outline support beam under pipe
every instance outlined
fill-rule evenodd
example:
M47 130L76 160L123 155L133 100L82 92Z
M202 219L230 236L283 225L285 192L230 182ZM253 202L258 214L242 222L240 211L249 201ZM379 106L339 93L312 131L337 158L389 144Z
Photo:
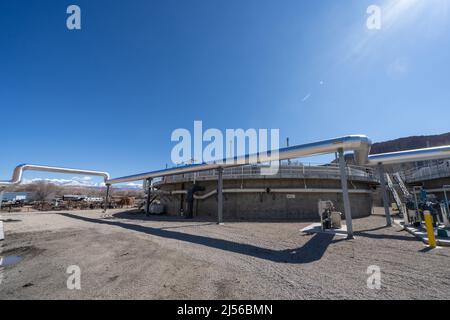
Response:
M380 181L382 195L384 208L386 217L386 224L387 226L391 226L392 224L389 206L389 199L387 191L386 184L385 171L383 166L380 162L380 164L378 164L378 169Z
M151 193L151 189L152 179L150 178L146 180L147 191L146 206L145 210L145 214L148 215L150 214L150 207Z
M2 203L4 194L4 190L2 188L0 191L0 211L2 207Z
M0 241L4 240L5 238L4 234L4 230L3 221L0 221ZM2 188L0 188L0 209L1 211L2 204L4 193L4 189Z
M218 168L218 176L217 195L218 207L217 211L218 215L218 224L222 224L223 222L223 168Z
M338 152L339 154L339 164L340 168L341 182L343 193L343 198L345 214L346 223L347 229L348 239L354 239L353 230L352 219L350 201L349 196L347 176L346 170L346 166L344 154L344 150L340 148Z
M107 186L106 184L106 193L104 203L104 211L102 212L106 213L107 210L109 205L109 199L110 187L112 187L108 184Z
M444 185L443 188L445 200L445 202L448 210L449 205L449 202L447 194L447 190L450 190L450 186L446 185Z

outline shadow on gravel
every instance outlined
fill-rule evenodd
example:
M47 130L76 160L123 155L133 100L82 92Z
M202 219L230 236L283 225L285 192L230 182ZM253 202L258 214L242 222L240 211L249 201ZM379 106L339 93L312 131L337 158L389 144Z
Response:
M377 231L385 229L392 228L389 226L380 226L382 227L371 228L373 229L360 230L359 232L363 233L366 232L370 232Z
M424 253L433 252L434 250L433 248L429 247L424 247L423 249L419 250L419 252Z
M214 216L196 216L192 218L187 219L186 217L176 216L171 216L163 214L161 215L147 215L141 210L131 210L119 212L112 214L112 217L117 218L123 219L140 221L177 222L190 222L201 223L208 222L214 225L217 221L217 218ZM284 223L288 222L295 223L310 223L313 221L310 219L271 219L267 218L249 219L238 219L231 217L227 217L225 221L230 223L237 222L266 223Z
M404 235L400 235L382 234L375 234L364 231L355 231L354 234L358 237L363 237L371 239L380 239L395 240L408 241L412 241L417 242L416 238L408 234ZM387 227L383 227L382 229L386 228Z
M13 223L20 222L23 220L15 219L0 219L0 221L4 222L5 223Z
M280 263L304 264L320 260L330 244L338 242L343 240L333 240L334 235L330 234L315 234L304 246L295 249L281 250L275 250L259 247L249 244L239 243L227 240L208 237L204 236L188 234L180 232L138 225L116 221L95 219L67 213L57 213L60 215L70 218L82 220L88 222L115 226L159 237L197 244L217 249L245 255Z

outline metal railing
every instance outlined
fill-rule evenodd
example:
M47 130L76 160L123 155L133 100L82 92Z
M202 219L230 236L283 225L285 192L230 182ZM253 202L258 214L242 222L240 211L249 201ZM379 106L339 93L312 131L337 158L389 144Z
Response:
M256 179L260 178L269 179L310 178L333 179L340 179L340 170L338 164L325 165L321 165L309 163L309 164L292 165L288 166L282 166L278 168L273 168L254 165L250 165L223 169L223 175L224 179L247 179L251 178ZM158 183L174 183L188 181L194 181L217 180L218 176L217 170L211 170L194 173L189 173L164 177ZM346 169L349 179L369 181L378 181L373 169L360 166L348 165ZM264 168L265 172L272 171L273 175L263 175L260 168Z
M409 183L433 179L450 177L450 161L444 161L446 162L419 167L414 168L403 171L401 174L404 180Z

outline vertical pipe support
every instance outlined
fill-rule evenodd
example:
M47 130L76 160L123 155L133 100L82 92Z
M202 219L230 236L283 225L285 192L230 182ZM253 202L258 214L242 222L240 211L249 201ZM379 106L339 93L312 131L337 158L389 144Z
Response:
M391 227L392 223L389 205L389 200L386 186L385 171L383 166L382 163L378 163L378 169L380 182L384 207L386 219L386 225Z
M148 215L150 214L150 209L151 191L151 187L152 179L150 178L146 180L147 194L146 203L145 214Z
M446 207L448 210L449 205L447 193L447 191L449 188L449 186L443 186L443 190L445 199Z
M110 189L111 185L107 184L106 187L106 193L104 203L104 209L103 213L106 213L107 210L109 205L109 199Z
M217 224L223 224L223 168L221 167L217 169L218 173L218 177L217 194L218 207L217 210L217 220L218 218Z
M0 221L0 242L2 239L3 241L5 237L4 236L4 228L3 221ZM0 211L1 209L4 193L4 188L0 188Z
M4 194L4 189L2 188L0 188L0 211L2 207L2 203Z
M443 219L443 224L446 226L444 227L449 227L450 225L450 223L448 217L448 205L447 207L446 203L441 203L440 208L441 206L441 211Z
M422 188L420 186L419 189L417 188L419 187L415 186L413 188L414 199L415 203L416 215L416 219L417 221L421 221L420 214L419 215L419 210L417 194L417 190L418 190Z
M348 183L347 179L346 166L344 154L344 151L341 147L338 151L339 155L339 164L340 168L341 182L343 194L343 198L346 222L348 239L354 239L353 230L352 219L350 202L348 188Z

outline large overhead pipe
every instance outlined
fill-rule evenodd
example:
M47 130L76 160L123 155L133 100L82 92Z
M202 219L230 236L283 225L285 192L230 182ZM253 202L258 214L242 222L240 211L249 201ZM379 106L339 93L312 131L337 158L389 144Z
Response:
M389 200L387 195L387 191L385 177L385 173L383 165L387 165L411 162L432 160L450 158L450 146L442 146L440 147L426 148L387 153L370 155L368 158L368 165L374 166L378 166L379 175L382 193L387 225L391 225L391 221L389 205Z
M18 166L14 169L12 179L7 181L0 180L0 187L2 187L20 184L23 178L23 171L31 171L50 172L57 173L78 174L96 176L100 176L104 178L105 184L109 184L107 182L110 178L109 173L100 171L87 170L79 169L67 168L57 167L38 165L27 164L23 164Z
M387 153L380 154L376 154L368 156L368 165L375 166L381 164L385 165L390 164L396 164L401 163L421 161L441 159L450 158L450 146L442 146L440 147L426 148Z
M348 136L301 145L280 149L276 152L272 151L255 155L247 155L240 157L236 157L233 159L225 159L218 163L206 163L190 165L132 175L107 180L106 184L116 184L142 180L189 173L212 170L223 168L235 167L248 164L252 164L252 159L257 159L257 163L265 163L275 161L299 158L338 152L339 148L345 151L354 151L355 161L362 166L366 164L368 155L370 151L371 141L366 135L351 135Z

